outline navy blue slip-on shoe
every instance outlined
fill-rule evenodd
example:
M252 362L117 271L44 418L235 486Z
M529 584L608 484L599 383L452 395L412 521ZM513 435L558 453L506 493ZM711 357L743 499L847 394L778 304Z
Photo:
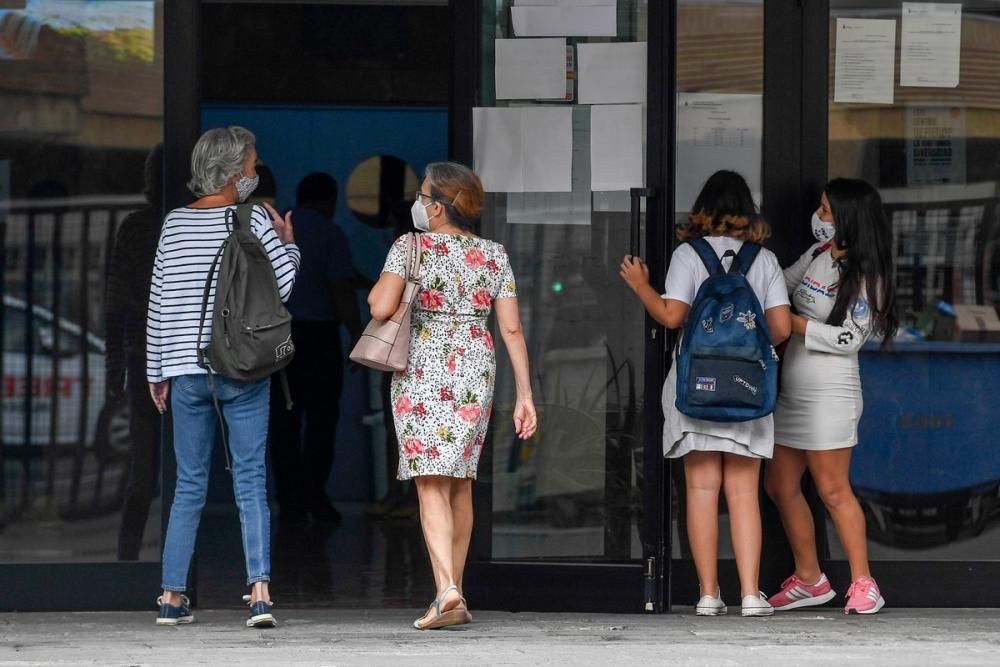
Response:
M273 604L262 600L250 605L249 617L246 623L247 627L267 628L276 626L277 622L272 613L273 608Z
M194 619L190 609L190 602L187 596L181 595L181 602L180 606L175 606L163 602L162 597L156 599L159 606L159 614L156 620L156 625L172 626L180 624L192 623Z

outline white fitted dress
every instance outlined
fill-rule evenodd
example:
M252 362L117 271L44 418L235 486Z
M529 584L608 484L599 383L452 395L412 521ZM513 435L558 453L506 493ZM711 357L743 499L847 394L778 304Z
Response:
M775 443L803 450L828 450L852 447L857 443L857 428L863 406L858 357L859 350L871 335L870 308L863 291L843 322L835 325L826 324L835 302L841 269L827 248L812 258L821 245L816 243L794 264L783 272L794 310L809 320L805 336L793 334L786 349L782 365L781 387L774 416Z
M714 451L737 454L753 458L771 458L774 445L772 415L744 422L717 422L691 418L675 408L676 394L676 363L673 363L664 385L661 400L664 413L663 446L665 458L679 458L692 451ZM681 301L691 305L701 284L708 278L708 271L692 246L686 243L675 249L670 261L663 298ZM777 258L768 249L761 249L746 277L764 311L774 307L789 305L788 295ZM738 252L743 242L727 237L705 237L719 257L728 250ZM722 265L728 270L732 260L726 258Z

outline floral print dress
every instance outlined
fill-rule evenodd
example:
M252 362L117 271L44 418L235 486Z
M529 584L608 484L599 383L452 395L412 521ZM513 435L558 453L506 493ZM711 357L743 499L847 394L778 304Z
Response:
M486 322L496 299L516 297L516 287L506 251L501 244L480 238L429 233L420 235L421 261L421 285L412 313L408 370L394 374L391 389L395 426L400 449L398 479L405 480L416 476L435 475L474 479L492 409L496 365L493 339ZM404 277L409 236L402 236L391 248L383 270Z

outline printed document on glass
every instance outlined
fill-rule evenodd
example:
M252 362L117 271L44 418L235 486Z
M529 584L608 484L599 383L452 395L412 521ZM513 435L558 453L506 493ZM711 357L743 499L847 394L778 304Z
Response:
M582 43L577 46L578 62L578 103L583 104L645 104L647 81L646 77L647 50L645 41L630 43Z
M679 212L688 212L705 182L716 170L725 169L736 171L745 178L756 202L760 203L763 123L762 96L746 94L679 93L678 97L677 132L677 155L675 179L675 209Z
M567 36L598 36L613 37L617 35L617 8L614 0L551 0L547 2L515 2L511 9L511 17L515 35L521 37Z
M626 191L633 187L643 187L643 105L596 105L591 107L591 134L590 143L591 187L592 191Z
M473 108L474 134L474 164L487 192L571 192L572 150L572 107L533 107Z
M961 30L962 4L944 3L914 3L904 2L902 8L900 79L900 86L956 88L959 84L961 52Z
M496 99L565 99L567 89L567 58L565 38L545 38L541 39L496 39L495 44L495 55Z
M895 20L869 19L852 19L838 18L836 30L836 57L834 103L871 103L892 104L894 99L895 31Z

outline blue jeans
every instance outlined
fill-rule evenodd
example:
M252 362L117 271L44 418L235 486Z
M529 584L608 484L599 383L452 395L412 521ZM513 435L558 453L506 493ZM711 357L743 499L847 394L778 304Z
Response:
M185 591L200 518L206 500L212 451L218 430L218 420L209 389L207 375L186 375L173 378L171 385L171 403L177 471L176 488L163 550L162 589L169 591ZM228 428L228 440L231 451L234 493L239 508L248 584L270 580L270 522L267 501L265 455L268 427L270 378L249 384L214 375L214 381L219 403Z

